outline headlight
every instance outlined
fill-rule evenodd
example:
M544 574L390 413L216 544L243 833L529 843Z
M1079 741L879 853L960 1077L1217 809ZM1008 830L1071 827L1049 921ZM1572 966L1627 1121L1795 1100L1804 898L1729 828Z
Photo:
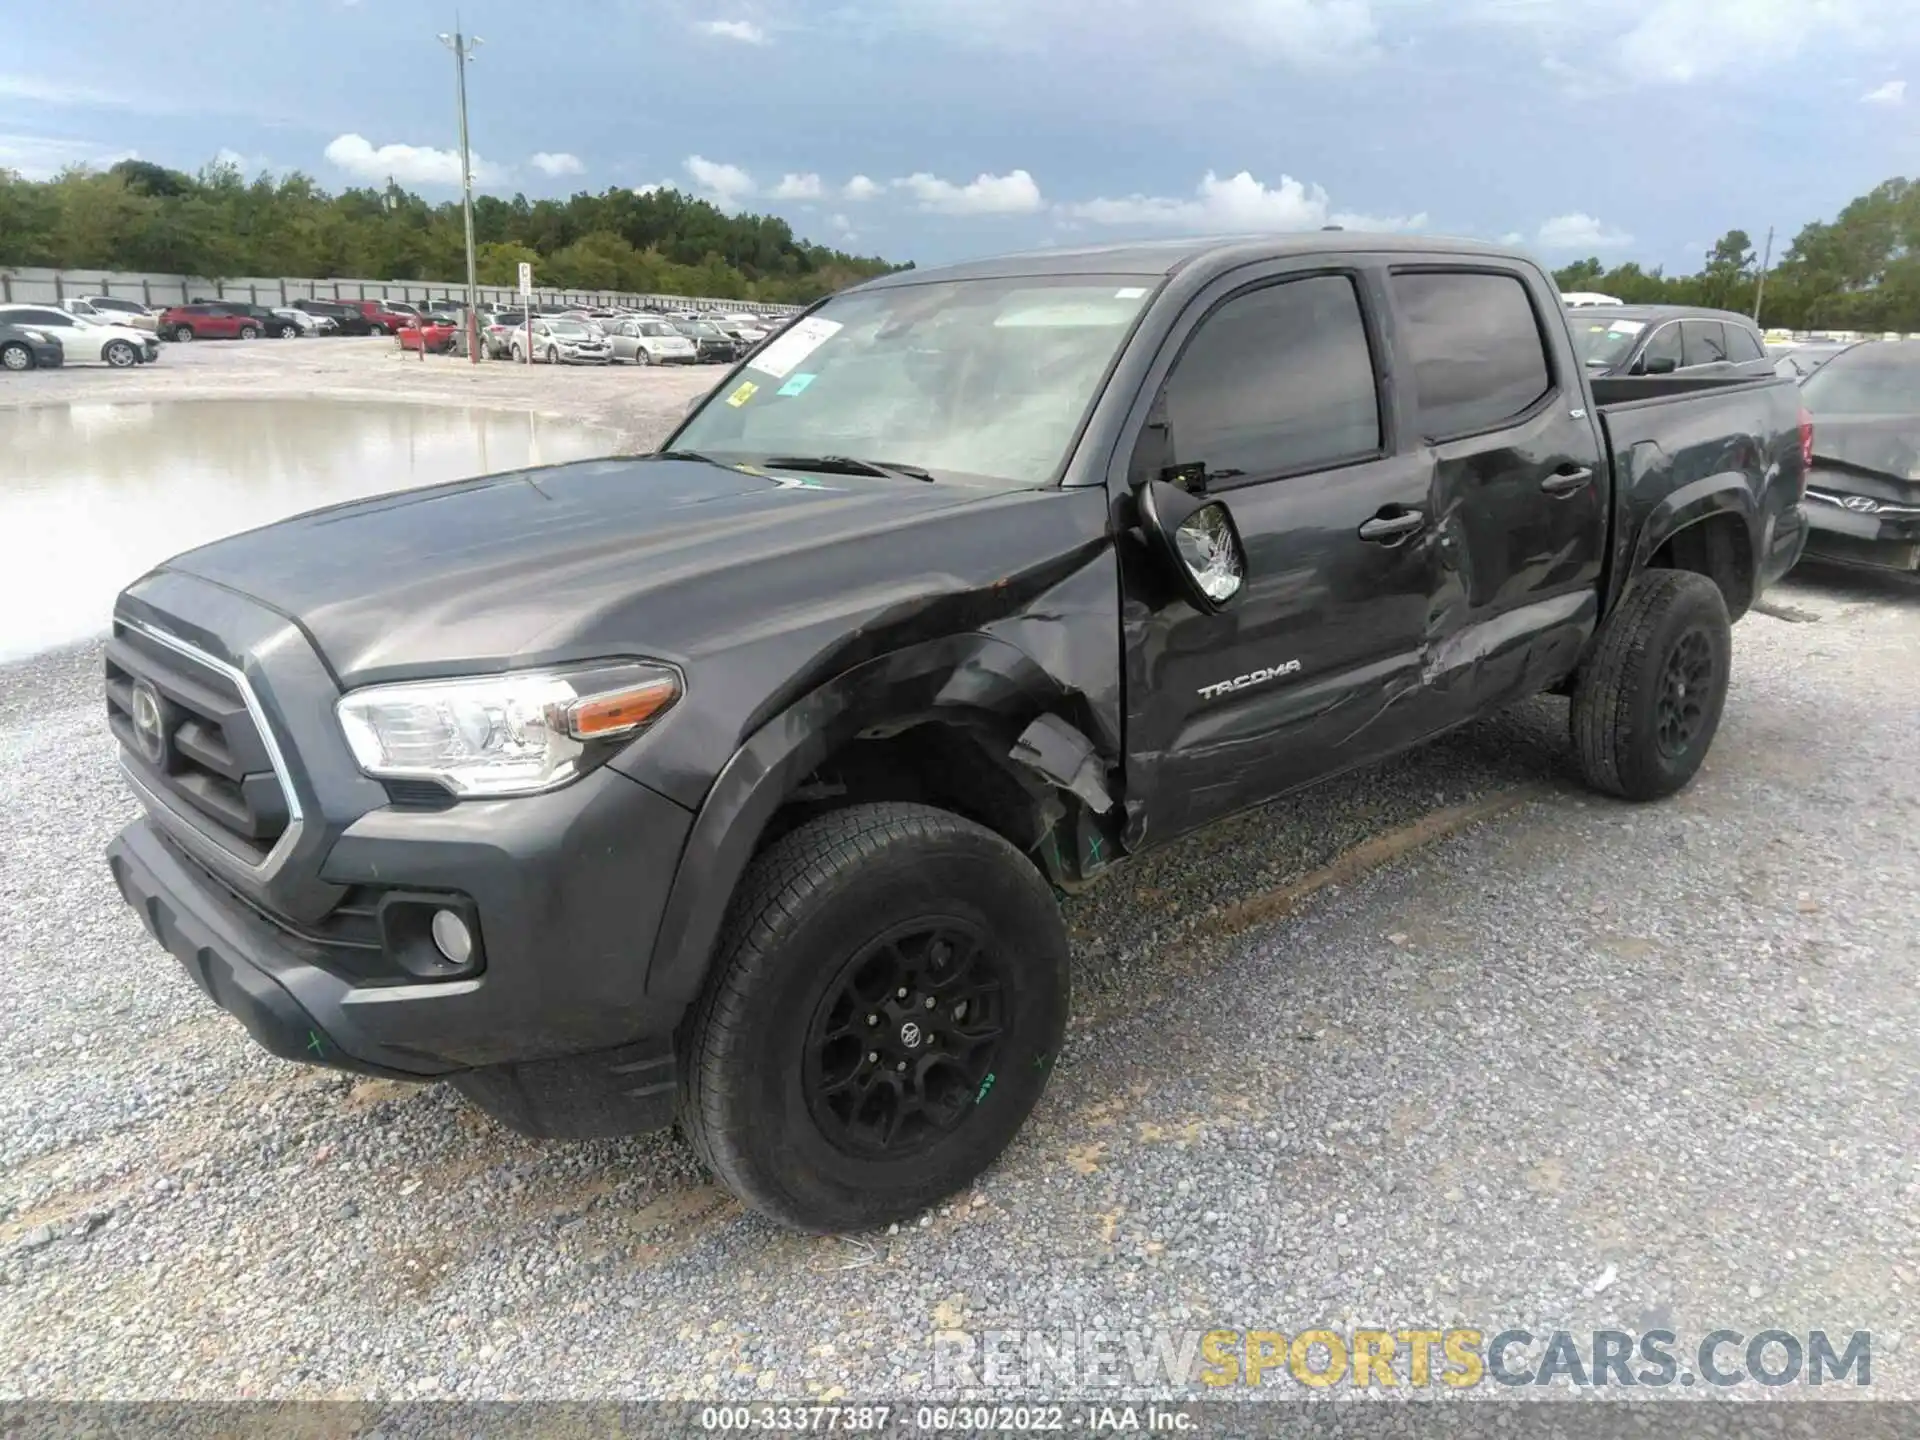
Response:
M675 703L682 690L679 673L662 665L612 662L600 666L376 686L346 694L335 705L339 722L360 768L371 778L429 780L462 797L523 795L556 788L578 777L591 747L638 733Z

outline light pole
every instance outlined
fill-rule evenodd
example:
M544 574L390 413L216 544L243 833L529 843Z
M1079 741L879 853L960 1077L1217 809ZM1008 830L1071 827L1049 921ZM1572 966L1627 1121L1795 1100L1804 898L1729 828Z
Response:
M465 72L477 46L484 43L479 37L466 37L459 30L458 15L454 34L441 33L437 38L453 52L456 63L465 247L466 259L467 297L465 321L470 363L477 365L480 359L477 332L477 281Z

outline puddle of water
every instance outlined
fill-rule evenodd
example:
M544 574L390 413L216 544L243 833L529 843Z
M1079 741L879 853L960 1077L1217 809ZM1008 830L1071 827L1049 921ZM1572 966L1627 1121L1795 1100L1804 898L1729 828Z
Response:
M577 423L480 409L329 401L238 400L66 405L0 411L0 662L105 633L114 596L127 582L173 554L222 536L342 500L521 467L603 456L617 449L616 433Z

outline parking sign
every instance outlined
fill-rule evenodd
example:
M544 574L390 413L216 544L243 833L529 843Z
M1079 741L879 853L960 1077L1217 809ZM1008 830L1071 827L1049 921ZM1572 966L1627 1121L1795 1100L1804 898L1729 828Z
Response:
M520 296L524 298L530 298L532 291L532 265L528 262L520 262L518 266L518 288Z

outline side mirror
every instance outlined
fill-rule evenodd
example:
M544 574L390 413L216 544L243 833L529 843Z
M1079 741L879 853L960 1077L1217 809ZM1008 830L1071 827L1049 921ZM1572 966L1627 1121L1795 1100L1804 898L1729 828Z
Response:
M1671 374L1679 368L1677 360L1669 356L1645 358L1639 368L1642 374L1652 375Z
M1217 613L1231 604L1243 590L1246 568L1244 547L1230 512L1222 500L1194 496L1161 479L1142 486L1137 495L1140 524L1150 546L1169 567L1194 606L1205 613Z

